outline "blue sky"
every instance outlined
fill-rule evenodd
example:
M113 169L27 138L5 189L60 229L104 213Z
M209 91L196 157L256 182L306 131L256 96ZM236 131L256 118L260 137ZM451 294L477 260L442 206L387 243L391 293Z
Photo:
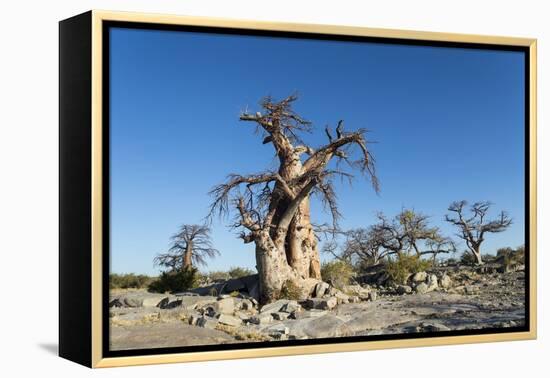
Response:
M516 220L506 233L489 235L482 248L488 254L503 246L516 246L524 243L524 110L523 53L515 52L348 42L339 42L114 28L111 32L111 89L111 271L157 274L152 262L155 255L166 250L171 236L181 223L200 223L207 214L210 201L208 191L231 173L253 173L277 166L271 145L262 145L251 124L237 121L242 109L256 110L258 101L267 94L280 99L296 91L300 94L295 110L317 126L317 131L304 138L314 146L326 143L323 127L344 118L347 130L367 127L381 185L381 194L376 195L367 180L358 177L352 187L337 183L337 192L344 219L340 222L345 229L370 225L377 210L392 216L406 206L423 212L449 236L456 232L442 220L452 200L494 201L493 215L503 208ZM213 222L213 241L223 255L210 262L207 270L225 269L234 265L254 267L254 246L242 243L228 227L228 219ZM320 223L329 219L316 202L312 208L313 220Z

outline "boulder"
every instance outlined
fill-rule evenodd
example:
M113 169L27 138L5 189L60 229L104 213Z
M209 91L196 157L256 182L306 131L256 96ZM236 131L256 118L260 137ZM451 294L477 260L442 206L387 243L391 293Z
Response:
M171 301L169 299L168 301L164 300L159 303L158 306L159 307L163 309L171 309L179 307L183 306L182 305L183 301L179 299Z
M318 318L328 314L328 311L326 310L310 309L312 310L298 312L294 312L291 314L291 318L294 319L316 318Z
M324 296L329 290L330 289L330 285L328 283L321 281L317 283L314 290L314 295L316 298L320 298Z
M226 325L236 327L241 325L243 321L239 318L229 315L224 314L220 314L218 318L218 323Z
M281 320L286 320L289 316L290 314L286 312L273 312L275 313L271 313L272 317L276 320L283 321Z
M143 307L158 307L159 303L169 298L168 296L161 294L149 294L144 296L143 295L142 306Z
M438 288L438 280L436 275L434 274L430 274L432 275L429 275L426 283L428 287L428 291L432 291Z
M423 282L427 280L428 275L426 272L422 271L414 274L411 279L412 282L417 283Z
M412 289L410 286L406 285L399 285L397 288L397 293L400 295L408 294L412 293Z
M273 318L271 314L272 313L261 313L252 317L248 320L250 323L259 325L268 324L272 322Z
M332 309L337 306L337 300L334 296L329 298L312 298L307 300L306 305L309 309L331 310Z
M193 310L206 305L216 302L216 297L210 296L192 296L187 295L183 296L176 296L175 299L170 297L168 301L162 300L157 306L163 309L168 309L178 307L188 310Z
M352 333L345 323L345 321L331 314L327 314L317 318L303 318L287 324L289 331L289 336L294 339L320 338L333 337L350 336Z
M427 293L428 291L428 285L426 283L422 282L423 283L418 284L415 288L416 293L421 294Z
M301 311L302 307L302 306L295 301L290 301L281 307L280 311L285 312L291 314L289 313L297 312Z
M356 296L360 297L363 296L368 296L371 290L370 287L363 287L360 285L355 284L357 285L348 285L344 286L343 291L346 293Z
M452 280L451 279L447 274L443 274L439 281L439 285L444 289L448 289L450 288L452 284Z
M260 312L263 313L272 313L281 311L283 307L288 305L291 304L291 306L299 306L296 300L281 299L274 302L265 305L261 307Z
M435 322L431 323L421 323L419 327L417 327L417 330L421 332L437 332L448 331L452 330L448 327L440 323L436 323Z
M223 298L215 302L213 305L214 310L218 313L225 314L233 314L235 311L235 302L234 298L230 297L226 297L228 298Z
M191 315L188 319L189 325L197 325L198 321L201 317L197 315Z
M116 307L123 307L123 303L121 302L119 298L115 298L109 302L109 308Z
M122 298L122 301L126 308L127 307L135 308L137 307L141 307L143 299L138 297L126 297Z
M342 304L349 303L349 295L343 293L339 291L338 291L333 295L336 299L337 297L338 304ZM372 294L371 292L369 295Z
M266 329L267 332L270 336L275 337L278 335L282 335L280 334L287 335L289 332L289 327L288 327L283 324L278 324L271 326Z
M212 317L204 316L197 320L197 326L204 328L213 329L215 329L218 323L218 319Z
M376 291L372 291L369 293L368 300L371 301L376 301L377 299L377 295Z
M249 311L254 309L255 308L254 304L251 300L247 299L245 299L241 301L241 309Z

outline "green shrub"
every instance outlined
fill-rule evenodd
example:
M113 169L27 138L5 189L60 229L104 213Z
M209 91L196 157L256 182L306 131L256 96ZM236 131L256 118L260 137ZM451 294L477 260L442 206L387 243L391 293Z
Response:
M346 261L338 260L334 260L332 261L323 263L321 266L321 276L323 280L330 283L335 287L341 290L344 286L349 284L351 279L355 273L352 265Z
M514 250L509 247L497 249L497 255L496 260L504 266L505 272L512 268L521 264L525 264L525 249L523 245Z
M301 291L297 285L291 280L288 280L284 282L278 297L280 299L298 300L302 299L301 296Z
M196 287L198 282L198 273L196 268L186 268L188 269L166 272L162 272L159 278L151 283L148 288L149 291L162 293L184 291Z
M252 275L256 273L252 270L247 268L239 267L231 267L227 273L232 279L239 278Z
M109 285L110 289L121 289L136 288L134 289L146 288L155 278L145 275L137 275L132 273L128 274L119 274L113 273L109 275Z
M477 261L475 257L471 251L465 250L462 254L460 258L460 263L464 265L473 265L477 264Z
M416 255L409 255L401 254L394 258L389 258L385 266L385 270L390 280L397 284L405 284L410 275L429 269L432 265L431 260L424 260Z

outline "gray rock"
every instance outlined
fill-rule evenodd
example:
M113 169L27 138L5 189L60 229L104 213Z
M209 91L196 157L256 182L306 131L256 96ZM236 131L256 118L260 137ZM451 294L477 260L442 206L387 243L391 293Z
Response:
M438 288L438 280L436 275L434 274L430 274L432 275L429 275L426 283L428 287L428 291L432 291Z
M370 292L368 297L369 301L376 301L377 299L377 293L374 291L372 291Z
M337 297L338 304L344 304L349 303L349 299L350 297L348 295L336 290L335 294L333 295L336 299ZM369 295L372 294L371 292Z
M328 283L321 281L315 285L314 295L316 298L320 298L324 296L330 288L330 286Z
M337 300L334 296L329 298L312 298L307 300L306 305L309 309L313 309L330 310L337 306Z
M213 304L213 306L214 310L218 313L225 314L233 314L235 311L235 302L234 298L230 297L228 297L219 300Z
M360 297L361 296L368 296L369 292L371 291L370 287L363 287L359 285L347 285L343 287L343 291L346 293L352 294L352 295Z
M276 313L271 313L272 317L276 320L281 320L279 321L286 320L289 316L290 314L286 312L274 312Z
M317 338L334 337L349 336L352 334L345 323L345 321L331 314L327 314L317 318L305 318L286 324L289 328L289 338L296 339Z
M450 288L452 284L452 280L451 279L447 274L442 274L444 275L440 278L440 282L439 283L442 288L446 289Z
M218 319L211 317L203 316L197 320L197 326L204 328L213 329L216 327L218 323Z
M428 292L428 285L426 283L422 282L415 287L415 291L420 294L423 294Z
M274 302L265 305L260 309L260 313L272 313L281 311L284 305L285 306L291 303L293 307L294 306L298 306L298 305L297 301L285 299L281 299Z
M159 307L163 309L171 309L176 308L182 306L183 301L181 299L177 299L172 301L171 302L169 298L166 298L158 304L158 308Z
M125 306L125 307L129 307L134 308L143 306L142 305L142 300L141 298L133 297L126 297L122 299L122 300Z
M452 330L448 327L440 323L434 323L436 322L432 323L421 323L419 327L419 331L428 332L436 332L448 331Z
M397 288L397 293L400 295L408 294L412 293L412 289L410 286L406 285L399 285Z
M427 279L428 276L426 272L422 271L423 272L418 272L413 275L411 279L412 281L416 283L423 282Z
M272 313L261 313L252 317L248 320L250 323L259 325L268 324L272 322L273 318L271 314Z
M116 299L111 300L109 304L109 308L116 307L123 307L123 303L121 302L119 298L114 298Z
M218 318L218 322L225 325L236 327L241 325L243 321L239 318L229 315L224 314L220 314Z
M189 325L197 325L198 321L201 317L197 315L191 315L188 320L189 321Z
M241 301L241 309L243 310L247 310L249 311L255 308L254 304L251 300L247 299L245 299Z
M295 319L318 318L321 317L329 313L327 312L329 311L325 310L312 309L310 310L298 312L293 312L291 315L292 318Z
M164 300L160 303L159 302L159 307L163 309L171 308L180 307L187 310L193 310L216 302L216 297L210 296L179 296L174 298L170 298L168 302Z
M289 313L298 312L302 310L302 306L296 302L294 301L293 301L286 304L281 307L280 311L283 312Z
M143 298L142 305L144 307L158 307L159 303L169 298L165 296L149 296Z
M289 333L289 327L288 327L283 324L277 324L267 328L266 330L269 335L273 337L275 334L279 334L288 335Z

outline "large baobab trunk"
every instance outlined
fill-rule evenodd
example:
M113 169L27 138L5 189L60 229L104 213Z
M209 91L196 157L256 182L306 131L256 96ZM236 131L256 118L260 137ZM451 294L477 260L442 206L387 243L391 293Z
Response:
M311 222L309 193L307 194L299 205L289 226L284 245L286 259L288 264L295 269L298 275L303 278L321 278L320 269L320 260L316 237ZM300 176L304 174L304 170L298 154L292 149L284 153L280 153L281 167L279 171L281 178L287 182L292 182L297 180ZM290 199L273 198L270 208L276 208L274 219L277 223L286 211L290 203ZM270 235L274 236L275 229Z
M292 221L288 231L287 238L286 254L289 265L295 269L302 278L307 278L321 279L320 266L320 261L317 240L311 223L309 197L304 199Z

